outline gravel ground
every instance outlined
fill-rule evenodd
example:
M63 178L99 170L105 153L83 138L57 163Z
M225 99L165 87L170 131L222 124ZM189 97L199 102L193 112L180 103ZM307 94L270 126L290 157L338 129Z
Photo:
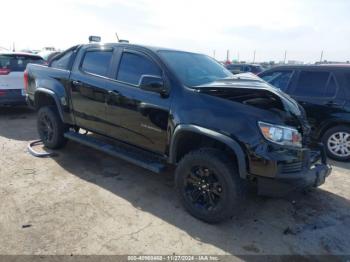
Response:
M28 142L37 138L35 120L36 114L24 108L1 108L0 113L0 210L0 254L148 254L231 254L239 258L248 254L263 254L342 255L350 253L350 163L333 163L334 171L323 186L309 194L296 194L283 199L262 198L251 194L246 210L229 221L218 225L209 225L197 220L186 213L176 198L171 172L159 175L152 173L73 142L69 142L65 148L58 151L58 156L50 158L36 158L27 153L26 148Z

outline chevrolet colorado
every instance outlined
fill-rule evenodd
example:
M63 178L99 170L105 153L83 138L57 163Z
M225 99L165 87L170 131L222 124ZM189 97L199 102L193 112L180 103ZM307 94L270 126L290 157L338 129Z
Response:
M322 144L312 145L309 140L310 130L302 109L292 98L252 74L233 75L213 59L205 55L168 49L122 43L100 44L93 43L74 46L54 58L47 66L30 64L24 73L28 104L38 110L37 125L39 135L46 147L54 149L64 146L67 139L77 141L155 172L160 172L169 165L176 167L175 174L175 184L178 195L185 208L195 217L210 223L218 222L230 217L243 207L245 195L248 185L255 184L260 194L277 195L297 189L315 187L324 183L332 168L327 164ZM79 129L89 131L84 134Z

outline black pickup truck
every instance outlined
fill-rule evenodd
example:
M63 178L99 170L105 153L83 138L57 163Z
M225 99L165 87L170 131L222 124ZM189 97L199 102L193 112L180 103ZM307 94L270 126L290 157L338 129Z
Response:
M205 55L168 49L142 46L123 43L77 45L60 54L46 66L30 64L24 73L28 104L38 110L37 126L39 135L46 147L55 149L64 146L67 139L77 141L155 172L161 172L167 166L175 166L175 184L180 199L186 208L193 216L211 223L227 219L244 206L244 197L248 186L253 183L261 194L276 195L300 188L316 187L324 183L331 170L327 163L322 145L312 145L309 140L309 127L302 108L290 97L252 74L233 75L213 59ZM82 129L88 131L84 135Z

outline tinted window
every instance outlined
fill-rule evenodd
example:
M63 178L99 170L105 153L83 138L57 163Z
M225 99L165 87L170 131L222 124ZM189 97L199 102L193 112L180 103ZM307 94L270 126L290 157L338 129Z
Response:
M81 67L81 69L86 72L102 76L108 76L108 71L110 64L112 56L112 51L89 51L85 54Z
M152 61L144 56L131 53L124 53L122 56L117 76L117 80L135 85L138 85L142 75L150 75L161 76L161 71L157 65Z
M330 74L329 72L312 72L302 71L300 74L298 82L296 88L293 95L300 96L321 97L326 96L326 89Z
M74 50L66 52L62 57L56 59L52 61L51 66L52 67L62 69L69 69L70 61L70 59L73 53L73 51Z
M213 59L205 55L185 52L175 51L159 51L159 53L164 60L167 64L174 72L181 81L186 85L191 86L195 86L215 81L215 80L232 77L232 73L230 72L220 64Z
M261 66L251 66L251 68L250 72L254 73L255 74L262 72L263 70Z
M0 69L8 69L11 71L19 72L23 72L28 64L31 63L42 64L45 62L44 61L41 57L24 55L17 55L13 54L7 55L8 54L4 54L0 55Z
M292 76L292 71L274 71L276 72L269 73L261 77L261 78L275 87L276 87L282 90L282 91L286 91L288 87L288 85Z

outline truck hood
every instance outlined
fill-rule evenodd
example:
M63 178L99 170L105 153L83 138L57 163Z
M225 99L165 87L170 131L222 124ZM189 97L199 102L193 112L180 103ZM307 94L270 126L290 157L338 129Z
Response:
M303 108L293 99L279 89L273 87L259 78L250 74L240 74L232 78L228 78L193 87L197 92L214 96L262 109L271 111L281 116L286 124L296 127L305 135L309 135L310 128L307 122Z

